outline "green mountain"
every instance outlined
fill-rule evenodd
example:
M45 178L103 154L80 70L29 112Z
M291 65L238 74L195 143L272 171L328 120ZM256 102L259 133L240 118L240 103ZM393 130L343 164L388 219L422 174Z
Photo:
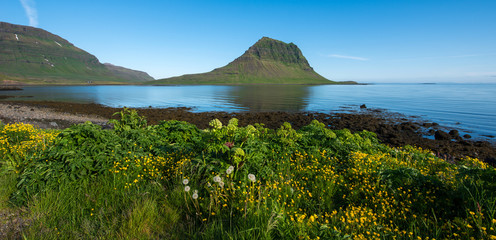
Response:
M239 57L227 65L207 73L195 74L191 74L148 82L146 84L244 84L329 84L338 83L329 80L316 73L303 55L300 49L294 43L287 43L266 37L263 37L246 51L243 55Z
M0 22L0 81L33 84L82 84L86 83L105 84L140 82L154 80L150 76L144 77L142 72L135 72L129 69L124 70L102 64L96 57L76 47L65 39L41 29L32 27Z
M154 81L152 80L156 80L145 72L134 70L119 66L116 66L112 64L108 63L104 63L104 66L116 76L118 76L125 79L133 80L137 82Z

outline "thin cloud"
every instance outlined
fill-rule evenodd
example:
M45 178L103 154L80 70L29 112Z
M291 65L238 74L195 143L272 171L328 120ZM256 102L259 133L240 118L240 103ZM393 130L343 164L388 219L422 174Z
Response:
M354 56L351 56L335 54L330 54L332 55L328 55L328 57L337 58L347 59L363 61L367 61L370 59L366 58Z
M492 53L488 53L490 54L472 54L460 55L442 56L423 57L410 58L396 59L392 60L395 61L402 61L421 60L431 60L442 59L461 58L482 57L491 56L496 56L496 54Z
M34 0L20 0L21 3L24 9L29 20L29 25L35 27L39 26L38 25L38 16Z

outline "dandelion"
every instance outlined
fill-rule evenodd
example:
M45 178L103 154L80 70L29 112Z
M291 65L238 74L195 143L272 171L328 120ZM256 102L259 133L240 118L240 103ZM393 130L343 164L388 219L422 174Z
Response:
M225 182L221 181L220 180L219 185L222 189L224 187L224 183Z
M496 224L496 219L492 219L492 223L495 224Z
M185 186L184 190L186 191L184 192L189 192L190 191L190 187L189 186Z
M256 180L256 178L254 174L248 174L248 179L253 182L257 181Z
M226 172L228 175L232 173L234 169L234 168L231 164L226 171Z
M185 178L185 180L184 178L182 182L185 186L186 185L189 183L189 180Z
M192 198L196 200L198 197L198 193L196 191L196 189L192 196Z
M214 182L219 182L217 183L221 182L221 180L220 176L215 176L213 179Z

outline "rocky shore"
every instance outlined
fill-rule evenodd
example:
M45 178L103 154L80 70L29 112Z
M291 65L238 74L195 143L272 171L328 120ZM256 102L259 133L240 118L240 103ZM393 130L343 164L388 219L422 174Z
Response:
M289 122L296 129L308 124L314 119L324 123L332 129L340 129L347 128L353 131L360 131L364 130L375 132L382 142L393 147L412 145L431 150L439 156L449 161L455 161L465 156L475 157L485 161L494 166L496 165L496 146L490 142L471 140L466 137L459 136L457 130L444 129L436 123L422 121L415 118L409 118L396 114L392 114L382 111L365 109L357 113L324 113L302 112L295 113L281 112L264 112L260 113L246 112L239 113L211 112L194 113L185 108L167 108L163 109L147 108L138 110L139 114L145 116L150 124L155 124L162 120L178 120L190 122L201 128L207 128L209 121L215 118L221 120L224 124L233 117L238 118L241 126L256 123L262 123L269 128L278 128L285 122ZM0 102L0 120L5 123L18 122L30 123L43 128L65 128L78 123L89 121L110 128L106 121L111 118L114 113L122 110L95 104L86 104L51 102L32 102Z

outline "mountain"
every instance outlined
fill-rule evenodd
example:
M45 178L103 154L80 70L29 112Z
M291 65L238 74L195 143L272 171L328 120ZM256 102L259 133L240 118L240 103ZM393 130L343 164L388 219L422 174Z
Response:
M14 81L19 83L36 84L76 84L91 83L100 84L123 83L140 82L153 79L146 77L140 72L136 72L133 70L124 70L104 65L94 56L83 50L78 48L68 41L60 37L42 29L32 27L0 22L0 81Z
M134 70L119 66L116 66L112 64L108 63L104 63L105 67L115 75L125 79L134 80L138 82L139 82L151 81L156 80L145 72Z
M263 37L252 46L242 55L224 67L218 68L210 72L198 74L191 74L148 82L146 84L244 84L329 84L338 83L329 80L316 73L303 55L300 49L294 43L287 43L266 37Z

